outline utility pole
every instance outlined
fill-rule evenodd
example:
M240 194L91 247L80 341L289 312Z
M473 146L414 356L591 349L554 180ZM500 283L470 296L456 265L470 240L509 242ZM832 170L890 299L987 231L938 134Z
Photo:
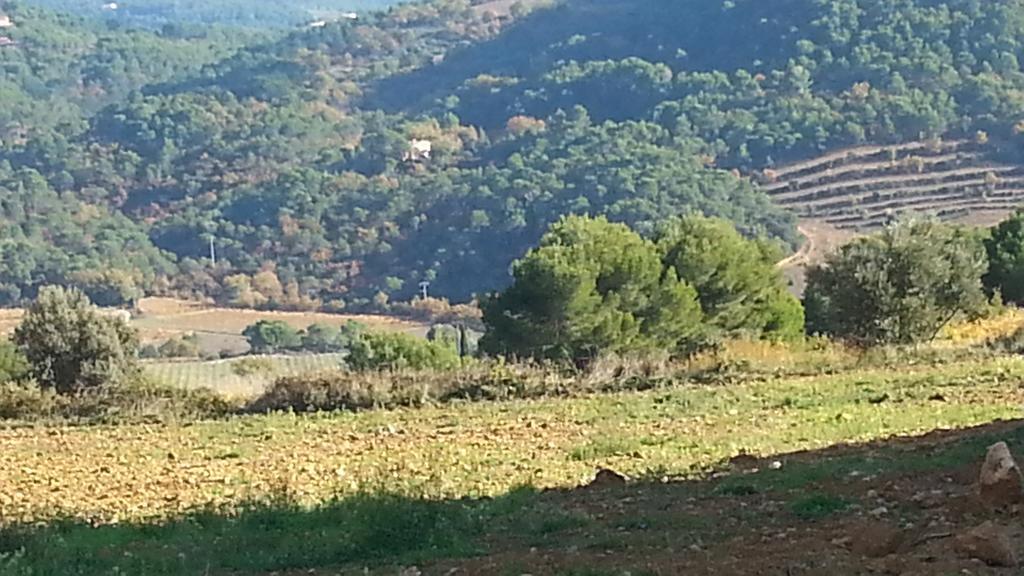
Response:
M210 239L210 258L212 262L212 266L215 268L217 264L216 256L215 243L215 239L211 234Z

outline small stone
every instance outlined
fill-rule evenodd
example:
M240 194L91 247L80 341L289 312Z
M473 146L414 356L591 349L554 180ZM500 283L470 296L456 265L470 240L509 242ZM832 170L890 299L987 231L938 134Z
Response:
M780 461L773 461L769 466L771 470L781 470L784 464Z
M895 553L903 543L905 538L904 532L882 523L870 522L859 527L851 541L851 550L860 555L871 558L881 558Z
M749 470L757 466L759 460L754 456L745 452L741 452L741 453L733 457L729 461L729 465L732 470Z
M988 520L983 524L969 531L956 536L954 540L954 548L961 556L979 560L992 566L1014 567L1018 565L1018 558L1010 543L1010 539L1005 529Z
M989 447L979 478L979 490L981 499L987 505L994 508L1010 507L1021 502L1023 494L1022 487L1024 479L1006 443L1000 442Z
M881 506L868 512L869 515L873 517L879 517L887 515L889 511L885 506Z
M595 487L616 487L625 486L627 479L626 477L610 469L602 468L597 473L595 477L588 486Z

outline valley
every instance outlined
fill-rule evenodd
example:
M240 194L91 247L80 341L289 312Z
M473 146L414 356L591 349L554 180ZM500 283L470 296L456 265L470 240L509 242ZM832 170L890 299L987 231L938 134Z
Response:
M0 576L293 576L319 574L393 576L947 575L1012 576L1023 562L1024 453L1024 199L1024 6L1020 0L293 0L127 0L111 3L58 0L0 0Z

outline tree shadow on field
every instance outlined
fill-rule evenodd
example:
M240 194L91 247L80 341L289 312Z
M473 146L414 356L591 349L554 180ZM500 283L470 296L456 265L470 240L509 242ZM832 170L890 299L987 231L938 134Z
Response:
M961 430L761 458L738 456L704 479L682 480L653 477L561 490L518 489L494 499L424 500L388 494L366 494L305 509L284 497L245 505L233 512L201 511L162 524L127 524L95 527L71 520L43 526L13 526L0 531L0 576L142 574L395 574L414 565L424 574L552 574L556 575L687 574L862 574L876 568L902 574L1009 573L954 555L948 537L992 516L975 502L973 485L987 446L1002 439L1019 452L1024 448L1024 422L1012 421ZM878 559L858 548L857 539L867 525L901 530L901 554ZM878 562L903 563L897 567L875 566Z

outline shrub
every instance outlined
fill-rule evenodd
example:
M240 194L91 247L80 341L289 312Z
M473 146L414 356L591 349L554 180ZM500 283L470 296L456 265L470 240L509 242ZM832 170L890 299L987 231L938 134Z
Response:
M460 369L449 371L425 370L408 370L381 372L332 372L280 378L247 407L252 412L288 410L302 412L407 407L415 407L431 403L445 403L463 401L500 401L516 399L528 399L584 393L650 389L663 383L672 372L662 356L639 358L605 358L593 364L594 370L582 373L568 371L559 365L508 364L498 361L475 362Z
M369 378L364 375L338 372L280 378L275 381L262 396L251 404L251 409L258 412L289 410L300 412L351 410L405 406L418 406L430 399L424 387L415 385L401 386L394 377L382 378Z
M198 419L222 417L237 411L238 407L210 390L187 390L156 385L145 381L136 381L125 385L114 387L101 387L84 390L74 395L59 395L54 390L42 388L33 383L17 384L0 384L0 419L25 421L56 420L87 423L115 423L146 421L186 421Z
M460 400L500 400L569 394L572 389L572 379L557 371L525 366L486 365L481 363L461 370L447 372L410 370L385 372L332 372L280 378L262 395L250 404L249 409L256 412L291 410L302 412L407 407L415 407L434 402L442 403Z
M438 342L455 349L461 357L471 357L476 355L479 349L479 342L483 334L462 324L457 326L449 324L433 324L427 334L427 340L434 342Z
M32 420L51 417L59 413L64 400L51 389L44 389L33 383L10 383L0 383L0 420Z
M81 290L47 286L41 290L37 299L30 307L20 326L15 330L14 341L29 363L31 376L44 388L50 388L61 394L68 394L102 386L113 386L133 382L139 375L136 354L138 346L137 333L122 320L100 316Z
M274 321L262 320L249 326L243 331L243 335L247 340L253 352L262 354L277 353L300 348L302 344L299 332L284 321Z
M1024 326L1009 334L1005 335L989 340L986 344L987 348L997 352L1003 353L1018 354L1024 353Z
M1000 292L1005 301L1020 304L1024 303L1024 210L1020 210L994 228L984 243L989 262L989 268L983 279L986 288L992 293Z
M420 370L450 370L459 366L461 360L456 350L450 345L439 342L433 342L402 333L365 333L351 344L349 353L345 360L347 365L354 371L390 371L407 369Z
M220 395L208 389L185 389L159 385L143 379L123 386L92 390L72 398L63 410L63 418L74 420L96 422L187 421L223 417L237 411L238 407Z
M20 353L15 345L8 341L0 340L0 382L19 381L26 377L30 368L27 359Z
M366 331L366 326L361 323L349 320L345 325L338 327L327 324L318 323L310 325L301 335L301 346L304 351L320 353L334 353L346 350L354 340Z
M232 372L241 377L246 377L256 375L270 375L276 372L276 365L271 359L258 357L247 357L231 363Z
M189 334L175 338L167 339L158 349L160 357L167 358L196 358L200 356L200 348L198 339L195 334Z

